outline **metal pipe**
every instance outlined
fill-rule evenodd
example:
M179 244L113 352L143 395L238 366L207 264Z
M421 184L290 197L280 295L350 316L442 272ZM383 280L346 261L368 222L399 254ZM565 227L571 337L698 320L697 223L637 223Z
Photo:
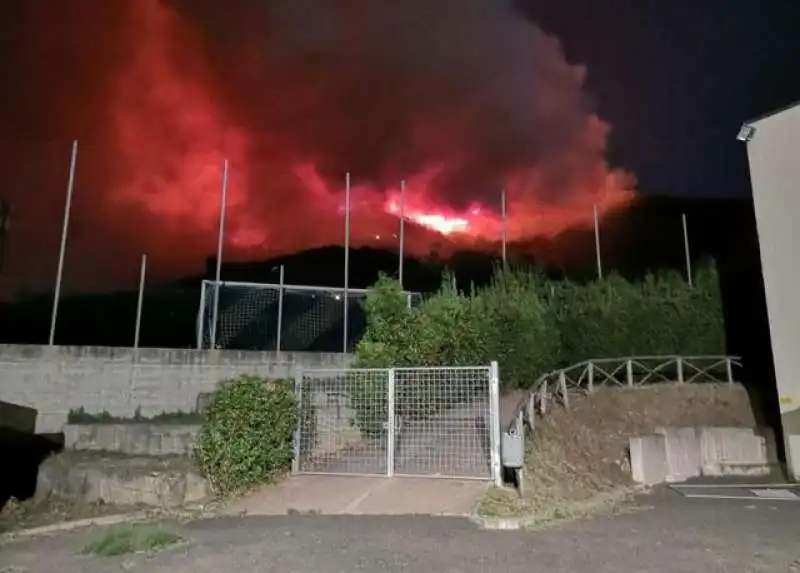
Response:
M502 234L501 238L502 242L502 262L505 269L507 262L507 228L506 195L505 189L501 191L501 220L502 228L501 232Z
M344 277L343 300L343 353L347 353L348 348L349 288L349 268L350 226L350 173L346 173L345 190L345 234L344 257Z
M684 213L682 217L683 236L685 259L687 278L689 286L693 286L693 276L691 260L690 249L688 234L688 227L686 214Z
M280 265L279 272L279 279L280 283L279 287L278 310L276 341L276 351L279 353L281 349L282 324L283 320L284 289L284 265Z
M134 349L138 349L140 339L141 325L143 302L143 298L145 286L147 261L147 255L143 253L141 261L139 282L137 303L134 338Z
M223 168L221 189L219 225L215 277L215 285L212 314L212 319L210 327L210 348L216 348L219 305L219 298L221 286L221 273L227 203L227 195L229 163L226 158L223 163Z
M599 215L597 205L593 205L594 221L595 243L596 255L596 259L598 279L602 280L603 276L601 257L600 237L599 222Z
M400 184L400 212L399 235L399 265L398 278L401 288L403 287L404 257L404 244L405 210L405 181L403 180Z
M78 148L78 142L76 139L72 144L65 206L62 225L62 229L56 279L52 309L49 337L49 346L54 345L56 328L63 274L65 256L72 199L73 194Z

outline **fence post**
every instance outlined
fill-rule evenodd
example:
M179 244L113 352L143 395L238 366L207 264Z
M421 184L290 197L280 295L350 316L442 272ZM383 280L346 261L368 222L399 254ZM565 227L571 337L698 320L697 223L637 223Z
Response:
M298 411L298 417L297 424L295 429L293 442L294 456L292 462L292 472L296 474L300 471L301 442L302 436L302 430L305 424L305 416L307 413L304 408L303 385L303 377L302 368L297 367L294 372L294 388ZM311 415L315 415L312 410Z
M685 381L684 377L683 362L682 357L676 357L677 375L677 379L678 383L683 384Z
M728 383L729 385L733 385L734 381L732 369L732 361L730 357L726 357L725 361L726 367L726 372Z
M490 365L490 420L491 472L494 483L497 487L503 486L502 479L501 456L500 450L501 444L499 394L499 369L497 361L492 361Z
M549 380L546 378L543 384L542 391L540 399L540 412L544 415L547 409L547 402L549 395Z
M387 395L388 399L387 426L387 476L391 478L394 474L396 440L396 408L395 399L396 393L395 368L388 368Z
M627 383L629 387L633 387L633 365L632 360L628 359L626 362L626 373Z
M589 393L593 393L594 389L594 363L590 361L587 366L588 391Z
M567 409L569 406L569 401L567 389L566 376L565 371L562 369L559 373L559 391L561 392L563 404Z

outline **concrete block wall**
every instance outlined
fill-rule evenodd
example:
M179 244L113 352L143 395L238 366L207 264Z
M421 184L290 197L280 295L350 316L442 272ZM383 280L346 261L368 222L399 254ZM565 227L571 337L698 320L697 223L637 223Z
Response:
M726 427L657 428L654 434L631 437L629 443L632 477L635 482L650 485L662 483L680 483L699 476L719 477L726 476L767 476L778 462L770 456L767 446L767 437L758 433L752 428Z
M291 377L297 368L346 368L352 361L352 356L343 354L235 351L227 350L141 349L122 348L14 345L0 345L0 399L38 409L36 432L60 432L66 422L69 410L82 407L91 414L106 411L115 416L131 416L138 407L144 417L166 412L195 410L199 393L213 391L218 381L244 374L254 374L277 378Z

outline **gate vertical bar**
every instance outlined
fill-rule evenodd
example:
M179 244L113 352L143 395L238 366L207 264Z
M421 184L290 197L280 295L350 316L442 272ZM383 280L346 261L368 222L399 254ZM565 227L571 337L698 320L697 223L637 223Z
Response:
M294 456L292 462L292 472L296 474L300 471L301 442L302 438L302 431L305 422L304 417L306 414L303 404L303 373L301 368L296 368L294 376L294 387L295 395L298 411L298 417L293 440Z
M490 365L490 382L489 386L490 400L490 442L491 450L490 454L491 466L491 476L494 483L498 487L502 486L502 475L500 451L500 426L499 403L499 370L497 361L492 361Z
M395 402L396 390L395 368L389 368L387 374L388 374L387 387L388 402L387 437L387 476L391 478L394 474L395 455L396 443L395 445L396 431L395 425L396 417L396 406Z

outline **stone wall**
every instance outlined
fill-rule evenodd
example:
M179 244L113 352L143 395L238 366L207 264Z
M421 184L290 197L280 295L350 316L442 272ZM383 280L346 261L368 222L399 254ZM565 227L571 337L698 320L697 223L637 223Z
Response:
M256 374L274 378L291 377L297 369L330 368L345 368L352 362L352 356L342 354L236 351L220 350L144 349L135 350L131 348L0 345L0 399L35 408L39 411L36 432L57 432L62 430L70 410L82 407L90 414L106 411L115 416L132 416L138 407L142 416L149 417L165 412L195 410L199 393L213 391L218 381L244 374Z
M200 425L133 423L123 423L121 424L68 424L64 426L64 446L67 450L116 453L126 455L164 456L177 455L191 455L200 429Z

